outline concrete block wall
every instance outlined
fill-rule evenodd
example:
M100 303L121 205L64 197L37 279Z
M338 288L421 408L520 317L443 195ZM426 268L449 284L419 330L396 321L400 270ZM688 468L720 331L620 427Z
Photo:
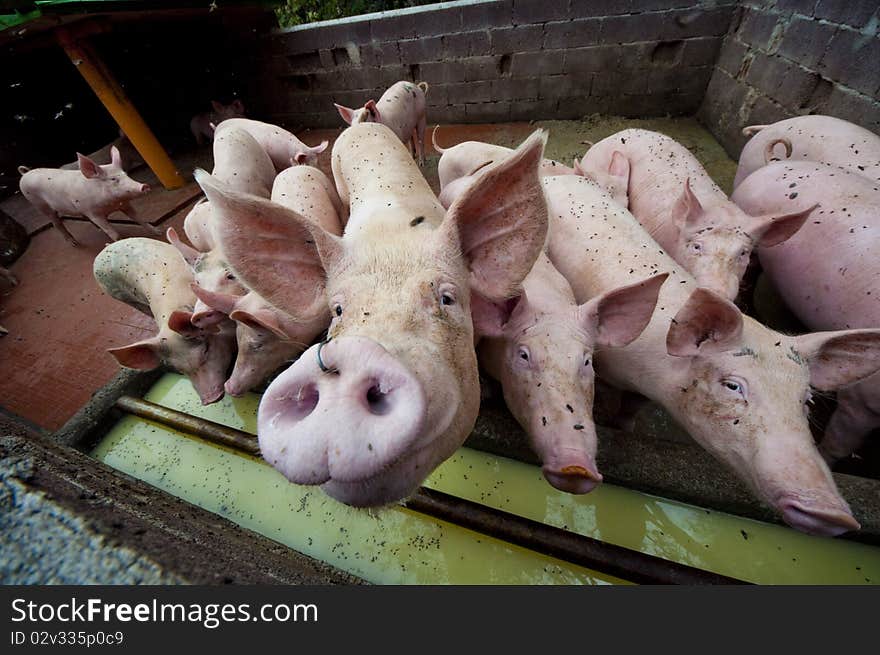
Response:
M332 102L355 107L378 96L396 80L428 81L428 122L494 122L514 120L579 118L596 112L633 116L695 113L702 100L724 35L728 28L736 3L710 0L469 0L361 16L279 30L271 35L261 72L266 119L288 126L338 126L342 124Z
M855 123L880 134L880 3L876 0L746 0L736 9L717 61L699 116L733 157L737 157L746 139L741 133L742 126L769 123L803 114L829 114Z

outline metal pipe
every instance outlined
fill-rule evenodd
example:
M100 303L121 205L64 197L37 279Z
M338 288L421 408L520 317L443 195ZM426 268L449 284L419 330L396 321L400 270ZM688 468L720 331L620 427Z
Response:
M685 585L746 584L742 581L607 543L434 490L422 487L405 502L405 508L581 566L641 584L681 584ZM259 456L259 448L254 435L129 396L121 396L115 405L122 410L251 455Z

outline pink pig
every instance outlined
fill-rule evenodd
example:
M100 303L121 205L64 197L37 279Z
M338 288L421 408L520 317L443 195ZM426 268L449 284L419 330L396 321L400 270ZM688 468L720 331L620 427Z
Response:
M661 289L657 307L647 328L629 346L601 350L595 354L596 372L603 379L621 390L639 393L662 405L706 451L731 468L758 496L778 510L789 525L815 535L835 535L859 528L815 445L808 426L810 387L830 391L870 376L880 368L880 330L852 330L812 333L793 338L769 329L741 313L730 301L710 290L697 286L696 280L666 254L629 212L608 199L590 180L576 176L543 178L551 224L548 253L552 262L571 284L576 299L580 302L662 271L671 273Z
M211 101L212 111L195 115L190 122L190 129L198 145L204 144L206 140L209 141L213 140L216 127L226 120L245 116L245 109L243 103L239 98L228 105L224 105L216 101Z
M444 211L401 140L385 125L361 122L344 131L333 145L332 164L337 190L352 212L341 239L294 212L252 196L228 191L202 173L196 176L212 203L223 197L225 210L219 214L217 236L235 271L244 282L280 309L326 302L333 318L326 341L311 348L270 384L259 407L258 426L260 449L265 459L294 483L320 485L329 495L353 506L375 506L395 502L413 493L429 473L462 444L475 423L480 402L473 322L514 297L540 251L546 235L546 209L537 174L546 136L534 133L509 159L487 168L448 211Z
M215 134L230 128L240 129L248 132L267 153L272 161L276 171L279 172L293 165L315 165L318 155L326 149L329 142L325 140L316 146L312 147L306 145L290 132L278 126L254 120L242 118L230 118L217 127Z
M210 404L222 398L225 375L231 360L234 346L230 336L193 326L190 320L195 298L190 288L193 277L172 246L153 239L127 238L109 245L98 254L93 265L94 278L106 293L154 318L159 329L156 336L127 346L115 348L109 351L123 367L146 370L164 365L189 377L203 404Z
M782 296L786 304L807 327L814 330L837 330L847 328L880 328L880 185L864 176L810 161L773 162L757 170L742 181L731 198L746 211L790 211L819 204L810 220L796 235L780 246L758 251L762 267ZM871 430L880 427L880 373L838 391L838 403L819 448L830 463L849 455L858 448Z
M429 86L425 81L417 84L406 81L398 81L383 93L378 102L369 99L361 109L353 109L334 103L344 121L350 125L366 122L382 123L391 129L403 143L410 146L413 156L418 158L419 165L424 165L426 117L426 94Z
M133 219L153 233L160 234L159 230L137 215L130 204L131 200L148 192L150 186L132 180L122 169L119 151L116 147L111 147L111 164L99 165L84 155L78 154L79 170L69 170L41 168L31 170L22 166L18 169L21 174L20 189L24 197L38 210L48 217L69 243L79 245L61 221L63 216L88 218L114 241L119 240L119 234L109 221L109 215L117 211Z
M880 181L880 136L855 124L834 117L821 115L806 115L780 121L769 125L757 125L744 128L742 134L753 137L743 146L734 182L734 189L753 172L764 165L774 154L794 162L808 161L820 162L864 176L876 183Z
M685 147L663 134L641 129L627 129L599 141L587 151L577 168L609 191L617 200L626 195L628 208L660 246L695 277L698 283L730 299L736 298L754 246L769 247L782 242L796 232L809 217L809 209L791 214L750 216L734 205L714 182L699 162Z

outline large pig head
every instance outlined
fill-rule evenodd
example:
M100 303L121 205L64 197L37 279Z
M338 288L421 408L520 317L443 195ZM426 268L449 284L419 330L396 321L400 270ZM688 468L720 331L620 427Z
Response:
M795 234L806 221L814 207L783 215L750 216L730 201L704 208L686 180L681 194L674 205L669 219L678 231L675 247L669 254L692 274L700 286L711 289L732 300L737 296L741 280L747 268L752 250L756 247L770 247L780 244Z
M455 201L437 227L420 215L407 220L405 231L394 229L376 239L338 238L288 209L253 197L224 190L202 171L196 176L218 213L217 235L231 265L247 285L281 309L326 303L333 317L326 342L312 347L270 385L259 407L258 428L262 456L294 483L320 485L330 495L352 506L376 506L396 501L414 492L427 475L462 444L475 423L479 405L479 387L471 311L471 293L478 294L486 305L513 297L541 250L547 231L547 209L537 176L546 136L537 131L508 159L488 169ZM418 175L404 146L388 130L387 147L398 151L386 155L409 161Z
M697 288L676 315L667 334L667 352L680 362L673 370L658 372L668 380L675 376L680 390L678 402L669 408L684 427L707 450L738 473L768 503L782 513L783 519L795 528L813 534L831 536L859 528L812 439L808 424L810 386L826 392L857 382L880 369L880 330L855 330L817 333L791 337L768 329L741 314L733 304L710 290Z
M592 362L595 349L624 347L639 336L651 319L660 289L668 274L664 273L643 281L607 292L581 305L573 303L547 303L529 297L529 284L508 319L497 331L484 324L479 327L493 334L480 344L480 358L489 373L501 382L507 406L529 436L533 448L540 457L544 476L555 488L571 493L588 493L603 480L596 464L597 438L593 415L595 374Z

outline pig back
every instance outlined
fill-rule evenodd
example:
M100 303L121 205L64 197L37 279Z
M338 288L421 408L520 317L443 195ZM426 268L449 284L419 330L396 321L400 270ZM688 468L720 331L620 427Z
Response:
M271 200L294 211L317 224L332 234L340 235L342 231L341 220L347 217L347 213L343 216L345 210L332 183L322 171L309 166L293 166L279 173L273 184Z
M805 325L814 330L880 327L880 187L866 178L837 168L811 162L775 162L760 169L745 179L735 191L732 199L745 211L752 214L792 212L818 205L802 228L784 243L768 248L758 250L761 265L791 309Z
M275 175L275 167L266 151L249 132L235 127L219 131L213 142L214 166L212 175L223 182L226 186L235 191L254 194L269 199Z
M152 316L160 325L165 323L172 312L179 309L191 311L196 298L190 288L193 278L191 270L172 245L157 240L145 238L128 238L109 244L99 253L93 264L93 274L98 284L107 294Z

